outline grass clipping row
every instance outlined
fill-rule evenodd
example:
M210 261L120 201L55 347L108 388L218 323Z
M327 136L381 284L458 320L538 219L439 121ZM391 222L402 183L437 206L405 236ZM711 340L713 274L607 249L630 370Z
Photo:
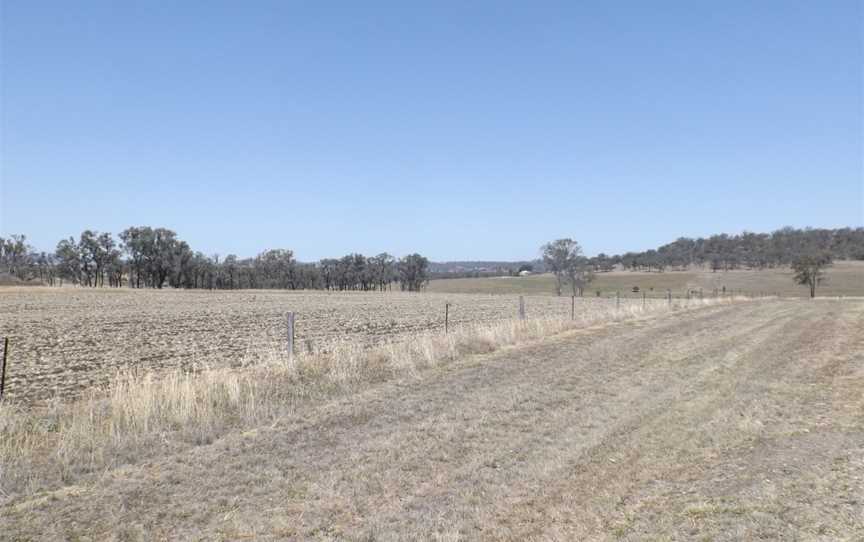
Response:
M271 425L292 414L298 402L350 390L399 375L407 376L469 355L492 352L503 347L531 341L573 329L741 300L729 298L722 299L677 301L673 304L658 300L594 307L572 319L544 319L510 320L493 324L460 326L447 334L433 330L370 348L349 343L339 344L330 353L289 355L274 350L266 357L267 361L239 369L201 367L197 370L152 372L120 371L109 386L70 403L55 399L36 411L0 401L0 501L75 482L84 476L146 459L150 456L193 445L207 444L233 428Z

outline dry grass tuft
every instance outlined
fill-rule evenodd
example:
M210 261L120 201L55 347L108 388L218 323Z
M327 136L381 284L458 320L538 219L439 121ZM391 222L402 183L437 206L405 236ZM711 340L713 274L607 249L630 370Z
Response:
M664 301L622 303L619 309L612 304L581 312L576 320L549 318L505 321L492 324L458 326L447 336L439 331L420 332L406 340L395 340L370 348L350 342L340 343L327 353L301 353L290 358L275 350L263 354L263 362L240 369L203 367L195 370L175 370L160 372L119 371L106 389L96 390L74 402L53 401L36 412L8 402L0 402L0 499L34 492L120 465L142 461L160 449L210 443L232 427L270 424L290 414L296 401L358 388L362 384L388 379L398 374L411 375L468 355L482 354L570 330L600 324L737 301L730 298L682 301L670 306Z

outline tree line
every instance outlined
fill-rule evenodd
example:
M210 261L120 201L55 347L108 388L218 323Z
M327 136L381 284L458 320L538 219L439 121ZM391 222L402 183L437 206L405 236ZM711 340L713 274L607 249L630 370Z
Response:
M611 270L616 264L621 264L625 269L661 272L668 268L683 269L692 266L707 267L716 272L745 268L760 269L789 266L804 256L826 258L830 260L864 260L864 228L816 229L798 229L788 227L769 233L759 233L745 232L739 235L720 234L705 238L692 238L682 237L658 248L640 252L628 252L619 256L608 256L601 254L590 260L595 271Z
M612 271L617 264L634 271L663 271L668 268L685 269L691 266L709 266L712 271L738 269L744 267L758 270L788 265L794 272L794 282L808 286L811 297L815 297L817 286L825 280L825 268L830 266L835 259L864 260L864 228L820 229L796 229L787 227L768 234L745 232L739 235L720 234L704 239L681 238L658 248L639 253L630 252L620 256L607 256L602 253L592 258L583 257L579 243L569 238L559 239L543 245L540 250L543 269L556 277L556 292L560 297L564 285L570 285L573 295L582 295L585 286L593 280L595 272Z
M323 259L314 263L303 263L296 260L293 251L286 249L268 249L254 257L242 259L233 254L222 258L218 255L209 256L194 250L171 229L143 226L126 228L115 239L112 234L86 230L78 236L61 240L53 253L37 252L27 244L25 235L13 235L6 239L0 237L0 269L23 281L37 279L46 284L61 284L65 281L88 287L104 287L216 289L271 288L281 289L370 290L392 290L394 283L403 291L420 291L429 279L427 258L415 253L398 259L386 253L368 257L361 254L350 254L338 259Z
M812 228L798 229L787 227L769 233L745 232L739 235L719 234L704 238L683 237L654 249L617 255L600 254L585 258L575 242L576 255L568 256L570 263L561 263L561 254L566 253L567 238L553 241L558 251L559 262L555 264L556 256L546 251L548 244L541 247L541 258L526 266L515 262L510 266L487 272L441 273L435 276L448 277L466 277L515 275L523 269L539 272L549 272L560 276L559 287L570 284L563 269L574 266L576 261L583 272L601 273L611 271L617 267L634 271L662 272L668 269L681 270L692 267L707 268L715 272L739 269L762 269L793 266L796 261L804 257L819 260L864 260L864 228L816 229Z

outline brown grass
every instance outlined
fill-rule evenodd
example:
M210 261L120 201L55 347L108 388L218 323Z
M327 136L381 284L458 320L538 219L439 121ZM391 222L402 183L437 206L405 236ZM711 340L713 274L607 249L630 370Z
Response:
M352 390L369 383L388 379L397 374L411 375L467 355L485 353L570 330L732 301L728 299L668 303L656 301L647 303L593 304L591 311L581 310L577 319L537 318L476 325L462 324L446 335L437 331L418 332L406 340L398 338L372 348L345 341L326 353L301 353L289 359L278 349L271 350L259 363L240 369L221 367L158 371L118 370L105 390L97 389L74 401L50 400L44 408L28 409L10 402L0 403L0 491L7 494L28 493L96 471L146 457L149 449L158 444L171 446L211 442L231 427L264 425L289 414L297 401Z
M182 443L183 427L156 434L124 458L111 457L108 465L51 484L42 477L43 490L13 494L0 503L0 526L8 539L437 540L859 540L863 539L861 496L864 492L864 406L862 361L864 305L860 300L772 301L719 306L575 330L567 334L396 376L373 386L361 381L347 393L327 394L322 401L301 399L277 406L272 419L257 420Z

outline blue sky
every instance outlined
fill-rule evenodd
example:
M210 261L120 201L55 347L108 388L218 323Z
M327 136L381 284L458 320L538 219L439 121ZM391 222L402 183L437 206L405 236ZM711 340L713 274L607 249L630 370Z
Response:
M588 254L646 249L685 235L771 230L786 225L827 227L864 226L864 108L862 94L864 11L861 1L657 2L168 2L56 2L2 1L2 54L0 234L24 232L39 249L53 249L58 239L88 228L116 232L130 225L169 226L198 251L249 256L267 248L291 248L304 261L353 252L422 253L436 260L534 258L542 242L564 236L579 239Z

